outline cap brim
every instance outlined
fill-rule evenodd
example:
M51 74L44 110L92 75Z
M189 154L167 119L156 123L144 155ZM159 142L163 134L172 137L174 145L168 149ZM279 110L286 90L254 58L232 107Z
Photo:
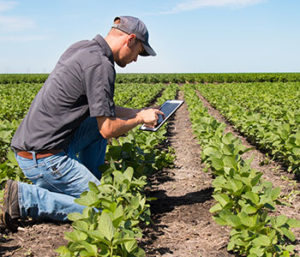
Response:
M143 48L144 46L144 51L141 53L139 54L142 56L156 56L156 52L152 49L150 45L142 42Z

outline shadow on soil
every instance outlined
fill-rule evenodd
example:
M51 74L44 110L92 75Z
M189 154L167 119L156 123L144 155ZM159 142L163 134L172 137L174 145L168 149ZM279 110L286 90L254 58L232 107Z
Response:
M15 246L1 246L1 244L10 242L11 241L13 240L11 239L6 239L3 235L3 238L1 234L0 237L0 256L2 256L7 252L11 252L15 251L19 248L21 247L19 245Z
M154 215L163 214L163 213L172 211L176 206L188 205L192 205L198 203L203 203L206 201L211 199L211 196L213 192L213 188L208 188L203 190L194 192L188 193L182 196L173 196L171 197L166 195L164 190L154 191L150 192L150 197L155 197L159 200L153 201L151 203L151 213Z
M213 188L208 188L202 190L186 194L182 196L167 196L166 191L162 190L152 191L149 192L149 197L155 197L158 199L151 202L151 207L152 218L154 222L151 226L145 228L145 233L147 240L141 243L141 247L147 250L147 256L157 256L158 252L160 255L167 254L171 254L173 253L170 248L162 247L154 248L150 249L146 246L152 245L155 240L165 233L165 228L169 227L160 223L160 219L163 214L167 212L171 212L175 207L193 205L199 203L204 203L212 198Z

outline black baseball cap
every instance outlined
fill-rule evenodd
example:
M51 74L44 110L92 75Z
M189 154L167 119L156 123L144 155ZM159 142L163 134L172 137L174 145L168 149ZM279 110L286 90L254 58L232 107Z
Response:
M144 48L144 51L139 55L143 56L147 56L151 55L152 56L156 56L155 52L150 45L148 41L149 39L149 34L145 24L139 19L135 17L129 16L119 16L114 19L114 22L118 20L120 20L120 22L118 23L114 23L112 27L120 30L128 34L135 34L137 39L140 40Z

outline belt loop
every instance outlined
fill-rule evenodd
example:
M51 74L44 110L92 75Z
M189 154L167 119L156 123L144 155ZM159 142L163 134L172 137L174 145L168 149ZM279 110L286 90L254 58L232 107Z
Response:
M31 155L32 154L33 161L37 166L36 152L34 151L30 151Z

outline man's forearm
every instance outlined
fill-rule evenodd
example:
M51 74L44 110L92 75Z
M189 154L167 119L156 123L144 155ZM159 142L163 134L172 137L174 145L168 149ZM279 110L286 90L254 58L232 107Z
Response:
M120 118L121 119L130 119L135 117L138 111L141 111L138 109L134 109L128 108L117 106L115 107L116 113L116 117Z
M103 117L99 116L97 119L99 131L104 138L108 138L115 137L119 136L127 132L136 126L143 123L150 127L154 127L157 123L158 115L164 115L160 110L156 109L147 109L137 110L126 108L116 108L120 112L118 113L122 118L118 117L118 116L114 118L110 117Z
M99 117L97 119L99 130L99 131L105 139L106 138L117 137L126 133L133 128L142 123L141 119L137 117L132 118L128 119L112 118L108 119Z

